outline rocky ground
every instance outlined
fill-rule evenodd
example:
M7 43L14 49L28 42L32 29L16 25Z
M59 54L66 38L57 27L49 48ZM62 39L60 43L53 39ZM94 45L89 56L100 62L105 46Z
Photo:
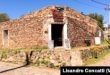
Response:
M2 62L0 62L0 75L60 75L60 70L58 69L53 69L45 67L31 67L33 66L29 67L31 66L22 67L21 65L13 64ZM99 62L96 63L90 66L110 66L110 54L109 54L107 55L106 55L104 59L99 61Z

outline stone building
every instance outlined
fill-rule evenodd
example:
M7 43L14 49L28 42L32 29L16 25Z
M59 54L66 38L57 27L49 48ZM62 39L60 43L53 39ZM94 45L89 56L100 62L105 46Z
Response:
M0 23L0 48L28 48L37 46L40 47L59 47L59 46L62 47L67 48L79 46L87 46L95 44L94 39L94 38L96 35L98 27L96 21L87 16L83 15L75 10L68 7L62 6L50 6L36 12L31 13L27 15L23 16L22 17L18 19L5 22Z
M105 41L106 40L110 40L110 25L106 26L104 26L104 32L103 30L104 36ZM106 25L106 24L105 23L105 25Z
M103 30L104 35L104 39L107 39L108 41L108 27L104 27L104 32Z

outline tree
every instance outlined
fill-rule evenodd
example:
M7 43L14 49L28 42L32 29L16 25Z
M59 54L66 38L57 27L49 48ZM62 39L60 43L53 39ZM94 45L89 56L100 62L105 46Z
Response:
M0 13L0 22L2 22L10 20L10 19L6 13Z
M96 20L97 21L100 28L103 29L103 16L96 13L90 13L88 16Z

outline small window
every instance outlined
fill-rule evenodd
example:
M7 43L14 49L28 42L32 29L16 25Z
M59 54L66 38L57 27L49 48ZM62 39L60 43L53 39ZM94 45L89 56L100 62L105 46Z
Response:
M4 47L8 47L8 37L9 33L8 30L3 30L3 43Z
M56 7L56 8L59 12L63 12L64 10L64 8L62 7Z
M110 35L107 36L110 37Z
M91 45L91 41L92 40L88 39L83 40L85 41L86 46L90 46Z

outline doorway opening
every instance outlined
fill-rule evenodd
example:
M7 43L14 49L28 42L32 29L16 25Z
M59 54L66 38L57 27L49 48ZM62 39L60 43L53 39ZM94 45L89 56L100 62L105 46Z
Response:
M52 24L51 29L51 33L52 39L54 42L54 47L59 46L63 46L63 26L65 25L61 24Z

